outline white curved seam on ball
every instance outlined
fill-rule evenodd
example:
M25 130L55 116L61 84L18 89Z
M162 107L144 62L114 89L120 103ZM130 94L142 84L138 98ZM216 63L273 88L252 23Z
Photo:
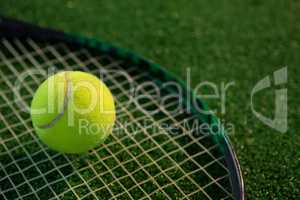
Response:
M65 95L63 109L61 113L60 113L50 122L46 124L38 126L38 128L45 129L47 129L53 127L62 117L67 109L68 104L70 96L71 96L72 90L71 85L72 87L71 81L68 75L68 72L65 72L65 80L66 84Z

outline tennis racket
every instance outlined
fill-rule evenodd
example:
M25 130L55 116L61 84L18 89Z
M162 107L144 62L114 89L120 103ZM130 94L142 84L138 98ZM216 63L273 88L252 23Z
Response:
M159 66L130 52L99 41L39 27L34 25L6 18L0 16L0 162L0 199L139 199L244 199L244 188L239 164L227 137L222 129L210 129L218 120L213 114L209 113L206 104L179 80ZM104 144L82 156L71 155L55 152L40 142L32 127L28 107L37 88L47 77L48 70L79 70L94 74L103 80L113 93L117 108L117 120L116 127ZM207 125L206 130L196 128L203 124Z

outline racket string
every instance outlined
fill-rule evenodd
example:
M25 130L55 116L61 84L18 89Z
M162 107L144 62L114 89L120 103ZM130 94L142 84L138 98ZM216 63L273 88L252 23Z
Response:
M194 135L196 131L185 127L185 123L197 120L195 116L187 114L184 107L176 113L170 113L173 107L181 103L173 100L162 106L158 100L152 97L156 90L140 90L141 94L146 95L150 100L142 103L136 100L129 91L130 87L129 81L136 87L147 80L153 79L148 72L142 72L133 66L129 66L125 72L123 67L124 63L122 60L116 60L107 55L95 56L86 49L73 49L65 44L46 44L42 45L30 39L25 42L17 39L13 41L3 39L1 43L1 49L5 48L4 53L0 50L0 73L1 79L0 83L8 87L0 92L0 100L1 120L3 119L5 126L0 128L0 132L6 136L1 139L1 144L5 149L0 152L0 157L9 157L10 161L0 166L5 175L0 181L8 180L12 186L3 192L16 191L25 184L29 186L31 191L26 194L17 193L19 198L33 195L39 200L42 191L49 190L53 199L58 199L70 193L77 198L87 198L91 197L99 199L101 193L115 199L120 198L137 199L137 195L140 199L150 199L160 195L168 199L173 199L175 194L180 198L187 199L200 196L207 199L214 199L214 195L227 199L233 199L228 181L229 172L224 163L224 157L212 152L219 150L218 144L205 143L210 139L209 135ZM14 87L12 84L21 71L28 69L28 66L32 66L40 72L44 72L47 68L55 66L59 69L66 70L82 70L97 74L103 73L103 81L106 82L115 96L119 111L117 125L121 132L112 134L107 142L99 148L94 150L87 156L91 159L85 159L83 166L78 167L78 158L74 158L61 154L54 153L40 143L31 126L28 115L23 115L14 107L15 102L10 101ZM27 93L22 96L28 104L36 88L42 81L38 74L30 74L30 79L22 86ZM10 176L22 175L25 181L16 186ZM38 171L38 175L27 178L25 172L33 168ZM162 124L171 124L178 128L177 133L172 135L172 129L168 130ZM30 183L41 179L46 183L35 188ZM15 152L20 149L26 153L18 159L15 158ZM30 160L30 164L21 169L18 162ZM52 168L45 172L39 169L46 164L51 164ZM210 191L210 187L220 189L220 194L214 194ZM131 79L127 79L120 73L113 74L113 70L122 71ZM65 186L63 191L56 190L54 186L61 184ZM48 179L50 174L57 174L59 178L52 180ZM6 172L12 166L19 167L13 172ZM155 108L158 112L153 114L148 111L149 108ZM124 126L128 121L135 128ZM66 174L64 168L70 168L71 173ZM25 142L21 141L24 136L30 140ZM71 184L74 179L79 179L75 185ZM33 150L29 150L34 144L38 146ZM203 180L195 178L199 173ZM85 171L90 171L92 175L86 175ZM92 187L94 183L100 185L96 188ZM200 161L204 157L208 162ZM219 173L215 173L214 169L219 169ZM6 146L13 141L13 146ZM115 167L110 165L110 163L116 163ZM13 112L6 113L5 109ZM101 167L107 169L102 172ZM195 148L197 151L191 155ZM63 159L63 162L55 162ZM2 66L7 67L4 71ZM14 116L18 120L13 120ZM136 152L141 152L137 156ZM128 166L133 163L133 167ZM189 189L185 186L189 184ZM117 187L120 191L115 191ZM139 179L144 176L143 180ZM121 175L117 175L122 171Z

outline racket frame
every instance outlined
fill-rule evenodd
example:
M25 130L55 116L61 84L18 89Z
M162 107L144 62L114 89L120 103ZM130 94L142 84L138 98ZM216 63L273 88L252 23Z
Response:
M161 80L166 81L173 81L178 83L185 89L184 93L185 98L190 95L193 99L196 99L197 104L202 109L207 111L209 106L198 96L193 92L192 88L186 86L185 82L159 65L152 62L128 50L114 46L109 43L90 38L83 37L79 35L67 33L47 28L45 28L22 21L0 16L0 37L25 39L28 38L33 38L38 41L59 42L63 42L75 46L88 48L111 55L114 57L122 59L135 64L147 71L151 72L155 76L160 77ZM224 155L227 167L229 169L232 192L235 199L240 200L244 200L245 196L243 179L239 162L228 137L222 130L217 134L213 134L214 140L218 142ZM216 116L212 114L204 114L199 112L195 109L191 109L192 113L198 115L201 121L210 124L218 122L218 120ZM192 104L194 102L189 101L188 104ZM187 101L188 97L184 100Z

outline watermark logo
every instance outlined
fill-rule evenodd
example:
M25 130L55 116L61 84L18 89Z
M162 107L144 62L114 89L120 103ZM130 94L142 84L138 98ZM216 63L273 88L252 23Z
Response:
M270 76L266 76L258 82L252 90L251 95L251 109L255 116L265 124L274 129L282 133L286 132L288 128L287 119L288 115L287 102L287 88L276 89L275 92L275 115L274 119L271 119L263 115L255 110L253 102L254 95L259 92L266 89L271 87L271 80ZM287 78L288 74L287 71L287 67L285 67L278 70L273 73L274 80L274 84L275 86L279 86L287 83Z
M211 115L217 114L219 119L222 119L226 113L227 95L228 90L237 85L235 81L216 83L208 81L204 81L196 84L191 83L191 68L186 68L186 86L176 81L169 81L157 84L154 80L143 77L143 73L138 75L132 75L126 71L118 69L108 69L100 68L97 75L105 82L110 83L110 88L116 101L116 112L119 120L126 115L130 116L136 114L138 115L138 120L146 118L150 118L156 122L156 117L167 116L172 121L160 122L160 126L175 130L176 128L168 126L176 120L184 119L188 116L193 116L194 111L201 116L210 128L214 126L210 120L206 120ZM47 113L60 113L57 117L46 125L49 126L59 120L63 115L67 113L69 126L74 126L74 114L84 115L94 110L99 98L96 94L103 94L103 86L99 92L89 81L83 81L73 84L69 79L68 74L65 73L62 83L56 86L58 94L54 95L54 82L49 81L47 99L49 103L46 108L38 108L30 112L40 114ZM260 80L251 91L251 107L252 111L257 118L270 127L283 133L287 131L288 127L287 122L287 88L280 88L275 90L275 115L274 119L268 117L257 111L253 101L256 94L271 88L271 79L275 81L273 85L278 86L287 83L287 66L274 72L272 78L267 76ZM57 74L57 69L53 67L48 69L48 71L32 69L21 73L16 82L13 91L15 95L15 102L20 110L30 113L29 106L22 97L21 91L28 88L27 78L35 80L37 75L47 78ZM234 125L226 120L222 120L223 127L214 127L215 131L211 130L208 132L225 132L229 134L234 134ZM78 89L86 91L84 95L89 96L90 102L86 101L83 107L74 103L72 98L79 97L84 94L79 94ZM199 100L198 96L207 101L215 101L219 106L209 110L206 105ZM84 131L89 127L91 132L99 130L96 126L86 123L82 123ZM108 111L101 109L101 113L110 113ZM54 106L54 102L59 102L59 106ZM200 130L207 129L201 125ZM194 90L189 92L193 85ZM103 102L103 97L99 99ZM184 117L184 113L188 114ZM166 126L162 124L166 122ZM182 115L182 118L177 117Z

